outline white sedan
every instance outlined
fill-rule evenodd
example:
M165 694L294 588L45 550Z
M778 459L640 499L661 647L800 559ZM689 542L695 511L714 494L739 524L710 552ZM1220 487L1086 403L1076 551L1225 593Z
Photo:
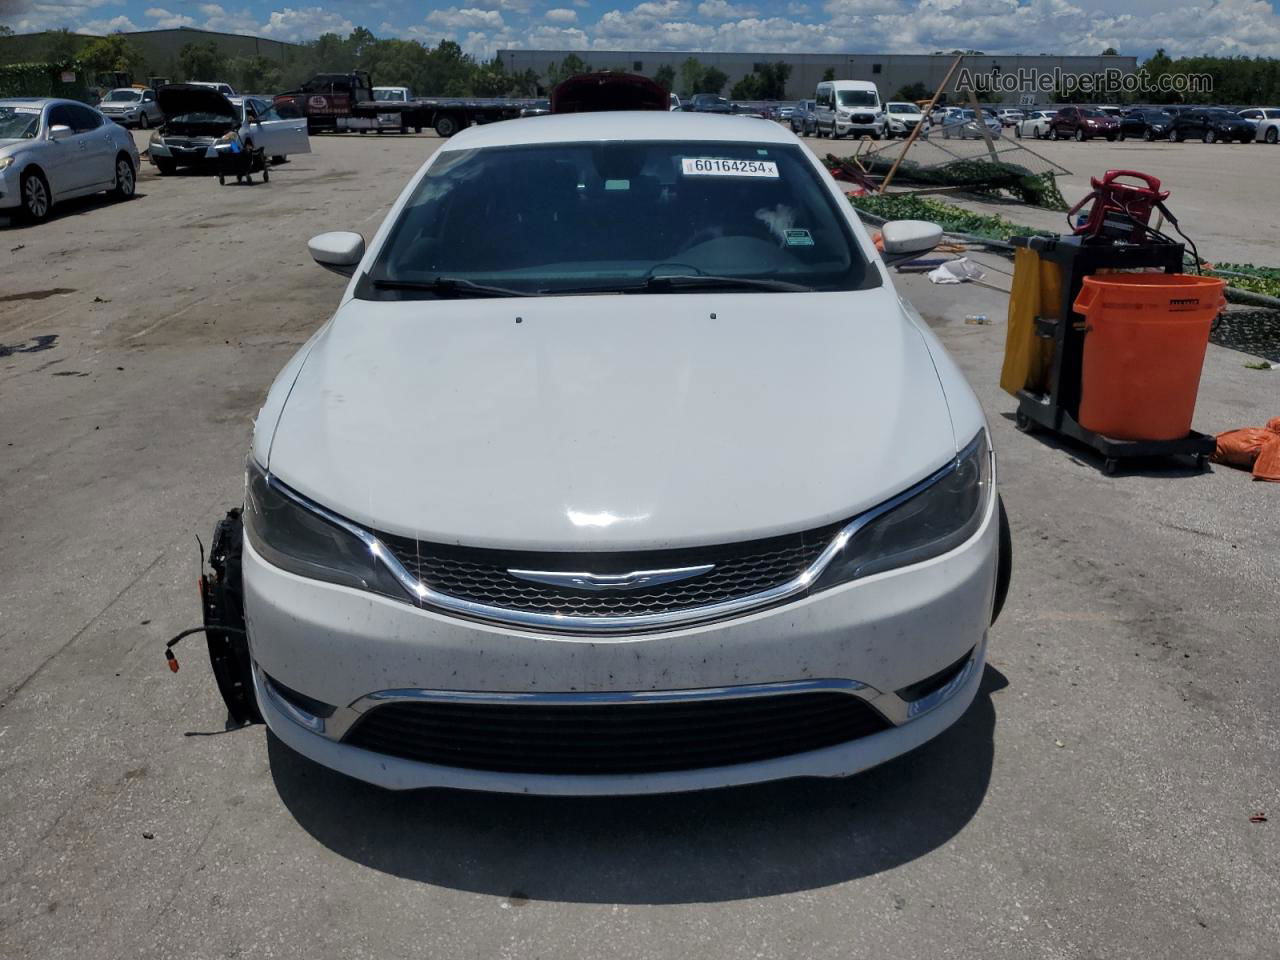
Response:
M304 116L284 116L267 99L251 97L227 97L209 84L169 84L158 91L158 100L165 117L165 123L151 134L148 149L149 158L162 175L170 174L180 166L198 166L214 161L234 138L246 149L258 149L276 162L283 162L289 155L309 153L311 149Z
M278 376L256 420L243 507L220 525L205 605L220 683L234 717L264 720L283 742L320 763L387 788L448 787L555 794L661 793L792 777L849 775L911 750L957 721L975 696L984 669L987 631L1008 583L1009 555L986 421L974 393L920 316L899 298L885 262L920 255L939 241L937 225L909 221L886 224L880 254L827 171L790 131L740 117L637 112L574 114L472 127L446 142L411 180L368 245L358 233L324 233L309 244L317 262L351 278L337 310Z
M1050 123L1056 115L1056 111L1036 110L1031 112L1015 126L1015 133L1017 137L1032 137L1036 139L1044 139L1050 136Z
M35 222L47 218L56 202L107 190L124 200L134 196L139 157L131 135L122 127L106 119L101 113L77 101L54 99L0 99L0 212L14 211Z
M1240 116L1252 125L1255 130L1254 142L1265 143L1273 145L1280 141L1280 108L1248 108L1238 112Z

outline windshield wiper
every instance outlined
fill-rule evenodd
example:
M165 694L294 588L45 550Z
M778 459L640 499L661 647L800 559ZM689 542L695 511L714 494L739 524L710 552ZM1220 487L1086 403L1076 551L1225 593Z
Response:
M660 275L646 278L638 283L562 289L550 288L541 292L563 294L586 293L663 293L681 290L702 290L751 289L784 292L812 292L812 287L780 280L712 275Z
M473 297L525 297L537 295L533 293L497 286L478 284L463 278L438 277L430 281L391 280L387 279L372 281L374 287L378 289L434 292L442 296Z

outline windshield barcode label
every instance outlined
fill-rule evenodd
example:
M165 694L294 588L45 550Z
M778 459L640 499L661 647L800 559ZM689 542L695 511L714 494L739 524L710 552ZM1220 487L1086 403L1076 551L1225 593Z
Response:
M722 176L778 179L779 175L776 163L771 161L743 160L724 158L687 158L682 158L682 171L685 176Z

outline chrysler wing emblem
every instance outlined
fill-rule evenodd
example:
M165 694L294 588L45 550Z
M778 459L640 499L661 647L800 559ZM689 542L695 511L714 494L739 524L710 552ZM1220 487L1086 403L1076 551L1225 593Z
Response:
M521 580L558 587L596 592L607 591L625 591L649 588L680 581L705 574L714 568L714 563L687 567L636 571L620 574L597 574L586 572L572 572L508 569L508 574Z

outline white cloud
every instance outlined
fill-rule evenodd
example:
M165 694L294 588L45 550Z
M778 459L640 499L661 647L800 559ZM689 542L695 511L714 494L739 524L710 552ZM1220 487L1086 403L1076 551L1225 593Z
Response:
M133 31L139 28L128 16L120 15L109 19L99 19L87 21L77 28L76 32L83 34L107 34L119 31Z
M733 4L725 0L703 0L697 7L698 15L703 18L713 20L727 20L753 16L758 12L750 6Z
M144 14L155 22L151 25L157 29L169 29L186 26L193 26L196 21L191 16L175 13L163 8L152 7L145 10Z
M547 11L544 16L547 21L558 23L573 23L577 21L577 11L565 8L552 8Z
M433 10L426 18L428 23L435 24L448 29L500 28L505 25L500 11L475 8L453 8Z
M354 23L349 19L318 6L299 8L286 8L270 13L267 21L258 29L262 36L289 41L299 41L311 39L325 33L349 34L354 28Z

